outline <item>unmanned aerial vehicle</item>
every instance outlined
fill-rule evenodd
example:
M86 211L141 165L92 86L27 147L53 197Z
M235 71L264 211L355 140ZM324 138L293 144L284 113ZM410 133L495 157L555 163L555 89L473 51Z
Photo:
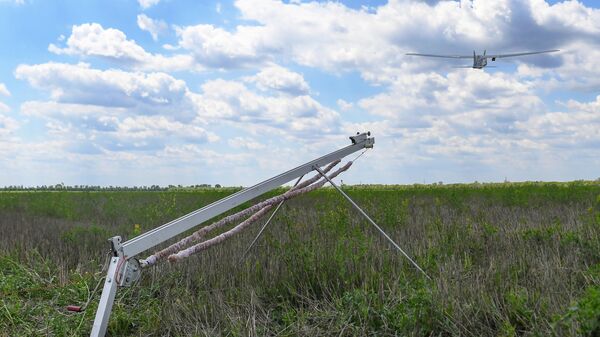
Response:
M538 54L556 52L560 50L550 50L527 52L504 54L494 54L486 55L486 51L484 49L483 55L478 55L474 50L472 55L446 55L430 54L412 53L408 53L405 55L415 56L434 57L439 58L462 59L473 59L473 65L463 66L458 67L461 68L465 68L482 69L488 65L488 59L491 59L491 61L495 61L496 59L503 58L520 56Z

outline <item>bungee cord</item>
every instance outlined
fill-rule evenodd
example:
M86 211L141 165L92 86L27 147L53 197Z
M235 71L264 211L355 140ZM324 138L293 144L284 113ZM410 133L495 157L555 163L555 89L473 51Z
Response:
M224 241L240 232L267 214L274 206L282 201L291 199L298 196L315 190L323 186L328 180L324 178L315 183L302 188L296 188L276 197L268 199L247 209L248 213L256 212L253 215L235 227L211 239L199 243L169 256L168 259L171 262L179 261L184 258L209 248ZM343 166L339 168L326 178L332 179L349 169L353 162L349 161ZM306 184L300 184L299 186ZM309 181L308 179L305 183Z
M292 188L283 194L273 197L247 208L241 211L228 216L207 226L201 228L191 235L182 239L166 248L154 253L143 260L139 260L142 267L147 267L155 264L159 261L183 249L187 246L201 240L207 234L213 230L235 222L263 208L270 204L277 203L282 200L286 200L286 195L291 195L296 191L304 189L322 178L320 174L316 175ZM338 159L324 168L322 172L328 172L342 161ZM311 189L302 193L306 193L313 190ZM339 171L336 175L340 173Z

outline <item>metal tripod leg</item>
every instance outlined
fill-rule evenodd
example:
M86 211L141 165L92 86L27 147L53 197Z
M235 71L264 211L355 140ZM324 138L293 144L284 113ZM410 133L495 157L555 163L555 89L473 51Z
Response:
M113 256L111 259L98 307L90 336L93 337L104 337L106 333L108 322L116 294L118 283L116 278L119 265L123 263L124 258L119 256L115 257Z
M241 263L246 257L248 253L253 247L254 245L260 237L265 229L266 228L285 201L285 199L278 204L276 208L265 223L260 230L257 235L243 254L239 262ZM305 175L301 175L297 180L293 186L297 186L303 177Z
M339 188L317 165L312 167L317 171L335 188L371 223L396 249L400 252L421 272L429 279L431 279L419 265L403 250L367 215L344 191Z

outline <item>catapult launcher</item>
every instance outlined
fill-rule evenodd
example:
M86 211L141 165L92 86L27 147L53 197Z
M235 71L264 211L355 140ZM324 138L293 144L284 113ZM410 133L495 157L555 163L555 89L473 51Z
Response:
M244 254L246 254L260 236L279 208L286 200L321 187L328 182L338 190L382 235L420 271L428 277L422 269L339 187L331 179L345 171L352 165L351 161L327 175L343 158L358 151L373 148L374 138L367 132L350 137L351 144L345 147L308 162L286 172L244 189L122 243L121 236L110 237L111 254L102 292L91 333L91 337L100 337L105 335L116 293L119 288L132 286L140 277L142 270L150 267L165 258L173 262L199 252L223 241L234 235L267 214L271 209L276 208ZM171 239L196 226L295 179L297 183L288 191L280 195L263 201L242 211L224 218L208 226L203 227L193 234L143 259L137 259L138 255ZM210 231L224 225L236 222L243 218L247 218L233 228L208 240L202 241L203 237ZM301 183L301 178L312 171L317 173L311 178ZM82 311L81 307L71 306L66 309L72 311Z

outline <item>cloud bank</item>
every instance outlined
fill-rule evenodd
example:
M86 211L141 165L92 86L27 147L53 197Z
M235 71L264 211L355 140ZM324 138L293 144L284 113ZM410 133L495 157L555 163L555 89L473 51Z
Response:
M600 97L600 10L572 0L550 5L543 0L453 1L392 1L377 7L352 8L339 2L297 2L238 0L233 3L238 13L222 22L170 22L158 13L132 15L139 29L167 42L161 47L133 40L134 34L96 22L72 23L67 39L48 46L48 61L16 66L14 76L40 93L39 99L22 101L17 112L23 117L43 122L47 143L74 163L101 158L110 162L125 159L153 164L167 172L178 162L184 181L197 180L189 167L203 162L222 173L214 177L235 177L232 183L251 184L265 171L289 167L291 157L297 162L314 157L359 130L371 130L378 139L370 173L357 173L356 180L388 183L434 181L519 180L596 178L599 163ZM453 69L457 62L407 57L406 52L468 54L476 52L509 52L561 48L559 53L511 59L494 70ZM0 136L14 135L23 124L5 103L0 102ZM348 94L335 98L324 91L331 78L348 87ZM139 1L140 8L148 11L160 1ZM128 165L121 165L111 174L128 174ZM0 85L0 96L10 94L4 85ZM227 160L232 164L226 169L219 168ZM172 1L160 5L176 6ZM158 176L149 172L148 180Z

